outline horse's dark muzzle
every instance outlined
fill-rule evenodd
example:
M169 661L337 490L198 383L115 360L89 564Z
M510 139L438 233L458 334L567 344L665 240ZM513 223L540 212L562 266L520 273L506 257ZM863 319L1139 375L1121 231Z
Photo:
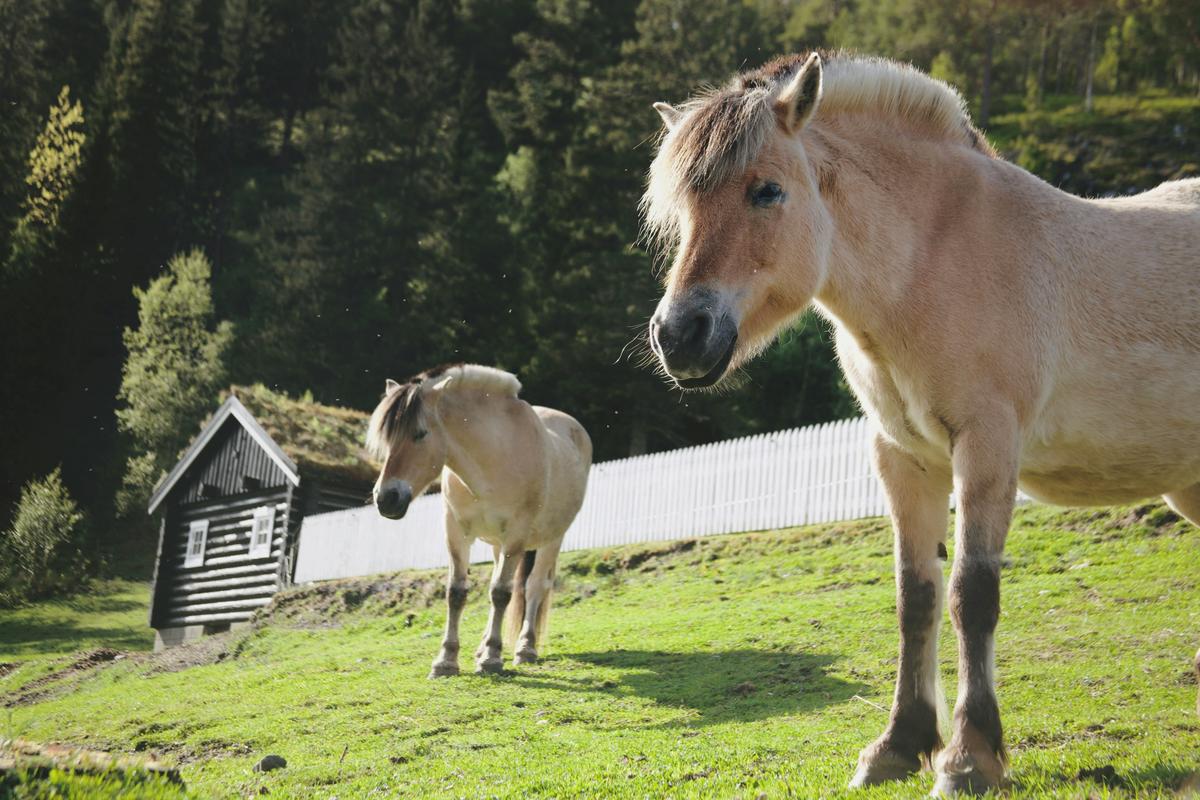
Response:
M375 504L380 514L388 519L400 519L404 517L412 500L413 494L412 487L406 481L398 480L392 480L380 487L376 494Z
M708 387L718 382L723 376L733 358L738 335L736 323L711 291L701 289L691 291L683 298L670 304L665 313L661 308L650 321L650 337L652 346L667 372L681 388L690 389Z

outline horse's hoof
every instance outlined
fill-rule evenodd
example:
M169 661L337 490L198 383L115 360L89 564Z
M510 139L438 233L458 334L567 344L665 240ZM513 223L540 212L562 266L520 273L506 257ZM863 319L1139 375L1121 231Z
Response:
M432 679L443 677L450 677L459 675L460 671L457 663L439 662L434 664L428 677Z
M981 795L999 787L999 782L986 777L979 769L971 769L966 771L949 773L943 772L938 772L930 797L948 797Z
M517 651L514 655L514 664L536 664L539 660L536 650L526 649Z
M477 674L498 674L503 672L504 666L502 658L489 658L478 661L475 669Z
M849 785L851 789L868 787L892 781L903 781L920 770L922 764L916 759L909 759L893 750L881 749L865 755L860 759L858 767Z

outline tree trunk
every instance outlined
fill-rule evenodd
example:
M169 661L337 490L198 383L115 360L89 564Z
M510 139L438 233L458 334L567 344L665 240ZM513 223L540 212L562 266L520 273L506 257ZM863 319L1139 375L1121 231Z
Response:
M1086 72L1085 111L1089 113L1093 111L1094 105L1093 91L1094 85L1095 51L1096 37L1098 25L1098 16L1093 18L1090 32Z
M990 15L987 23L984 53L979 118L979 126L985 130L989 125L992 82L994 39L994 32Z
M1042 105L1044 99L1046 62L1050 24L1048 20L1043 23L1041 34L1039 58L1036 79L1036 100L1039 107Z
M1061 94L1062 90L1062 76L1063 56L1064 36L1060 25L1057 35L1056 60L1055 69L1055 94Z

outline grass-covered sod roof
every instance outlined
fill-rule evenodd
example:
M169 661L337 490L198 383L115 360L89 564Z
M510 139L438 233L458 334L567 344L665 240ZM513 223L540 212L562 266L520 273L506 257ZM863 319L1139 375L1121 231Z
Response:
M302 476L331 478L354 481L374 481L379 466L370 459L363 446L369 417L366 412L318 403L310 395L294 398L259 384L247 386L233 386L230 390L254 417L267 433L298 466Z

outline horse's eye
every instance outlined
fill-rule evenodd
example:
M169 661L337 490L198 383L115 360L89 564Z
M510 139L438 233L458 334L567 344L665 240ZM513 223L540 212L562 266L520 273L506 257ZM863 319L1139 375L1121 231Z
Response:
M779 184L772 182L766 182L750 190L750 200L753 205L760 208L766 208L781 203L785 197L785 193Z
M428 430L418 430L413 436L413 442L419 442L425 438L428 434Z

